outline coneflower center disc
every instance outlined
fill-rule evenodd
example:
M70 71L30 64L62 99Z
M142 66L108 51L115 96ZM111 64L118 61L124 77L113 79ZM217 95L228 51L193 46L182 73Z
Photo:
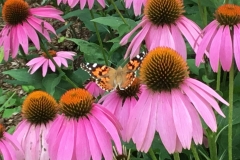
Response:
M0 139L3 138L5 129L3 125L1 123L0 125Z
M47 93L43 91L34 91L28 95L23 103L22 108L23 117L27 119L30 122L34 124L45 124L54 119L57 113L57 106L58 106L56 101L52 96Z
M124 99L133 97L138 98L138 94L141 92L140 89L140 80L137 78L136 77L131 86L124 90L120 90L118 87L117 90L116 90L119 96Z
M171 24L175 22L184 11L183 9L183 5L182 0L147 0L147 1L146 5L144 9L144 13L152 23L156 25Z
M23 0L7 0L4 4L2 11L3 20L7 23L12 25L16 25L20 23L21 23L26 20L29 15L29 8L28 3Z
M93 101L93 97L87 90L78 88L76 89L72 89L66 92L60 99L60 104L61 110L65 115L66 116L70 118L74 118L78 119L80 117L84 116L89 113L92 108Z
M159 47L150 51L145 58L142 63L142 65L140 69L140 79L143 84L146 84L149 89L153 91L169 91L174 88L178 88L181 83L183 82L186 77L188 77L188 68L187 64L181 56L174 50L170 48L166 47Z
M237 24L240 23L240 6L239 6L232 4L225 4L221 6L216 10L215 15L216 18L218 22L222 25L228 25L232 26Z
M48 52L52 57L56 57L56 54L57 52L53 50L49 50ZM44 52L43 51L42 56L43 56L48 59L49 59L48 55Z

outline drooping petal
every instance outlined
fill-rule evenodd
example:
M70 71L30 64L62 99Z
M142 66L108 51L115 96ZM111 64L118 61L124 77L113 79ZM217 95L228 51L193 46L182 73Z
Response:
M222 37L223 37L222 40L220 52L220 56L219 57L222 67L224 71L230 71L231 65L232 67L233 53L232 40L229 26L227 25L226 25L223 30Z
M161 139L163 144L167 150L170 154L175 152L176 144L176 138L177 136L175 127L173 119L172 105L171 104L170 94L165 92L161 92L160 95L159 100L159 104L157 112L157 124L156 129L159 133L159 135Z
M209 54L210 64L212 68L213 71L216 72L218 71L219 59L220 50L220 46L222 45L221 43L223 30L224 28L224 26L220 26L216 34L213 38L210 48Z
M77 127L77 131L76 146L75 144L76 148L76 151L75 151L77 159L80 160L85 159L87 160L91 158L91 155L89 145L91 145L93 144L89 144L89 142L87 136L86 129L82 118L81 118L79 119L78 120ZM82 147L83 146L85 147Z
M176 129L177 135L180 141L183 148L185 148L190 149L191 145L192 133L193 132L192 121L187 109L182 99L181 98L180 94L182 94L179 90L175 89L173 89L172 91L171 89L172 100L172 104L173 118Z
M236 64L237 67L240 72L240 35L239 37L240 33L240 25L238 26L234 25L233 36L233 48L234 46L233 50L234 49L233 53L234 51L234 56Z

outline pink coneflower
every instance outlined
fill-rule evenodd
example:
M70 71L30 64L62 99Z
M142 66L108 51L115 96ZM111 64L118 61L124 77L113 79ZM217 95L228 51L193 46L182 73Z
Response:
M212 131L216 132L217 128L215 115L212 108L214 108L220 115L224 117L224 115L219 106L215 98L228 106L228 103L222 98L211 88L199 81L188 77L188 66L184 59L173 49L166 47L159 47L149 52L143 61L140 70L140 79L143 84L142 88L142 92L137 103L131 112L127 128L127 139L132 138L136 144L138 150L147 152L151 144L156 130L159 134L163 144L169 153L181 152L182 148L190 149L192 139L197 144L201 144L203 140L203 131L200 116L206 124Z
M79 1L80 5L80 9L83 9L86 5L87 2L88 4L88 8L91 9L92 9L92 8L94 4L95 0L57 0L58 5L62 2L65 4L69 3L67 4L72 8L76 6ZM100 5L104 8L105 8L105 0L97 0Z
M130 53L130 58L134 57L139 53L141 45L143 40L145 40L146 46L149 51L159 46L165 46L170 47L174 49L181 54L185 60L187 55L186 50L186 46L182 34L183 34L188 41L192 48L195 50L197 49L197 43L196 39L198 38L201 31L199 27L192 21L188 19L181 14L184 12L183 7L183 2L180 0L147 0L146 5L144 9L144 15L141 22L130 32L121 40L120 44L125 45L128 41L128 40L138 29L142 28L135 36L130 43L130 44L125 55L125 59ZM200 41L200 38L197 40Z
M1 123L0 126L0 160L1 158L1 154L5 160L24 160L24 155L22 149L20 145L15 137L6 132L5 131L4 127Z
M49 58L46 53L43 53L42 56L38 57L39 58L34 58L27 63L26 65L30 67L29 69L30 73L31 74L32 74L38 69L42 66L42 76L45 77L47 73L49 66L54 73L56 69L55 66ZM53 57L54 61L56 62L59 67L61 67L62 63L65 67L68 67L67 59L72 60L73 60L73 56L77 53L73 52L67 51L61 51L57 52L53 50L48 50L49 54Z
M53 120L56 116L57 112L57 103L53 97L47 93L43 91L34 91L28 95L23 103L22 108L22 112L24 120L19 123L13 135L20 143L25 155L25 160L49 160L48 148L48 144L46 142L46 136L49 130L49 128L52 124Z
M213 20L210 24L206 26L202 32L203 36L202 40L197 51L196 60L196 65L199 66L202 61L203 56L205 52L208 57L210 61L210 64L214 72L218 72L219 61L224 71L230 71L234 58L239 72L240 70L240 6L232 4L224 4L217 9L215 13L216 20Z
M141 14L142 12L142 8L146 3L147 0L125 0L125 4L126 8L131 8L131 3L133 6L134 14L137 16Z
M4 57L5 61L7 61L11 52L13 58L16 57L19 49L19 45L21 46L26 55L28 52L29 43L28 38L30 39L38 50L40 49L40 45L39 40L37 33L41 33L49 42L50 38L48 31L50 31L56 35L54 28L47 22L38 17L48 18L52 18L57 19L61 21L64 21L60 15L62 12L50 6L41 7L35 8L29 8L28 3L23 0L7 0L4 4L2 11L3 20L5 21L6 25L0 33L0 46L3 46L4 50Z
M136 104L141 92L140 84L140 80L137 78L135 78L135 79L131 86L124 90L120 90L118 87L115 91L111 92L103 97L99 100L100 104L102 102L104 103L102 105L107 108L110 112L114 114L121 124L123 128L121 131L121 136L123 141L126 141L126 132L127 132L126 128L128 124L127 124L130 114L131 111L135 105Z
M89 79L85 86L85 89L89 92L95 97L97 97L104 94L106 92L100 88L97 84L90 79L90 81Z
M102 159L102 154L105 160L112 160L113 156L111 139L114 142L119 153L122 153L122 149L120 139L118 133L121 127L119 123L115 117L109 111L98 104L94 104L92 95L87 91L83 89L78 88L67 91L60 99L60 109L62 113L53 123L48 135L47 142L49 143L50 151L50 159L57 160L90 160L91 158L94 160L98 160Z

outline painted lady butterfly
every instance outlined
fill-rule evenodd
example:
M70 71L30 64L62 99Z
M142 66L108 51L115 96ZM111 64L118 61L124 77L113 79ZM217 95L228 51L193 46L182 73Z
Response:
M118 86L120 90L122 90L127 89L133 82L136 76L136 71L138 70L145 55L144 51L129 61L123 68L120 66L116 69L113 68L105 65L100 65L96 63L89 63L83 64L83 63L80 65L82 69L88 72L95 80L99 87L109 92L117 88Z

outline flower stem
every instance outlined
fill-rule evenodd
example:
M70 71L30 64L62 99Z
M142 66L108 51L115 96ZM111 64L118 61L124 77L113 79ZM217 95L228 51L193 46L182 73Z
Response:
M232 66L229 73L229 103L228 120L228 159L231 160L232 160L232 126L233 110L233 93L234 87L233 89L234 81L234 65L232 65Z
M148 152L152 160L157 160L157 159L151 147Z
M195 160L200 160L198 154L195 144L192 143L191 148L191 150L193 154Z
M220 84L221 80L220 82L221 78L221 67L219 64L217 75L216 89L218 91L220 91Z
M21 45L19 48L20 52L23 57L25 62L29 61L28 60L26 55Z
M70 83L73 87L78 88L78 86L70 79L69 79L59 66L57 64L51 55L50 53L49 55L49 53L41 39L40 40L40 45L42 50L46 53L48 57L53 63L60 74L61 75L63 76L66 81Z
M210 154L211 160L217 160L217 151L215 139L216 139L216 134L213 132L208 128L206 131L209 145Z
M110 0L111 4L112 4L116 11L117 12L124 23L129 26L129 25L124 18L119 10L115 4L113 0Z
M100 35L96 22L92 22L94 23L94 25L96 32L97 37L101 48L102 54L104 58L105 64L108 65L108 62L107 57L104 50L102 41ZM94 19L94 15L92 10L90 10L90 12L92 19Z
M174 160L180 160L179 153L175 153L173 154Z

